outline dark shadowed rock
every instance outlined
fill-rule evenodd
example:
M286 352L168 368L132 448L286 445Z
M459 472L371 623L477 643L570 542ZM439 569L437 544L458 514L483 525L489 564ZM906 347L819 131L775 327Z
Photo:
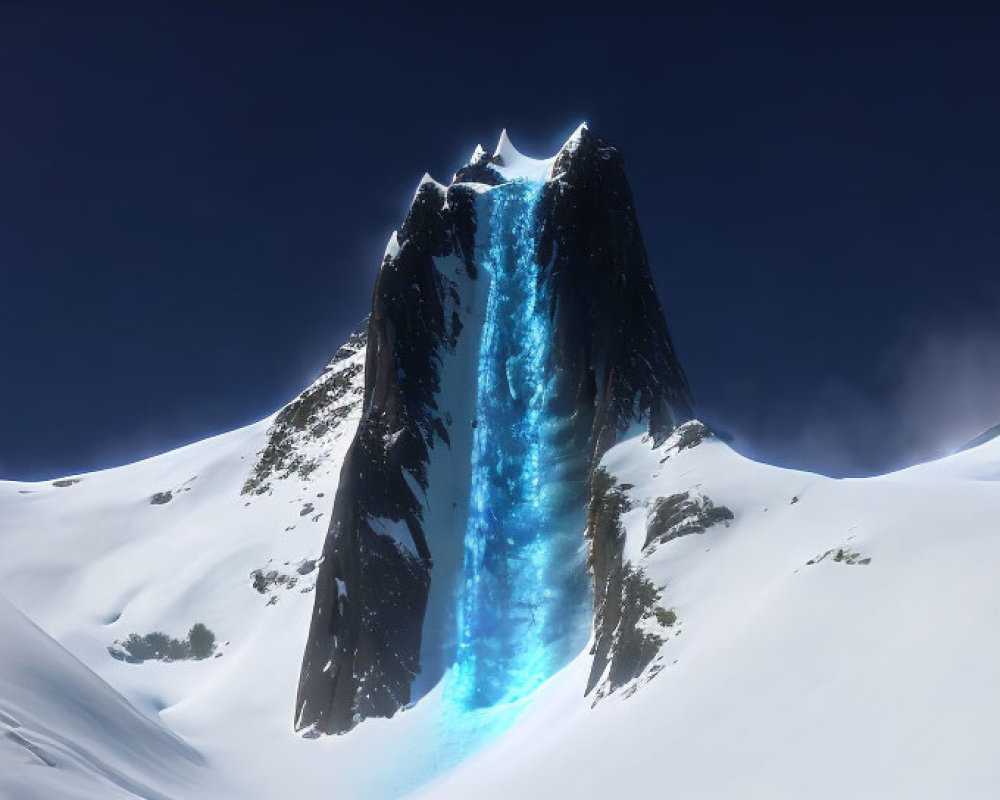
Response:
M691 394L685 374L681 368L657 297L621 155L603 139L585 128L560 152L540 201L539 263L544 267L554 331L561 396L579 416L581 432L586 429L593 463L637 421L644 421L657 444L661 444L675 427L693 416Z
M631 507L629 499L606 470L597 468L592 475L586 533L589 545L588 566L593 577L595 619L594 623L595 641L592 653L594 657L586 691L591 692L607 669L611 657L615 634L622 617L622 597L625 579L623 553L625 534L621 518Z
M313 616L301 671L295 725L312 733L341 733L369 716L390 716L411 701L411 684L421 669L420 652L435 558L424 526L428 495L434 492L428 467L434 448L452 448L451 419L442 385L442 364L464 336L479 335L460 287L486 278L477 261L476 184L496 185L503 182L498 159L480 150L447 189L426 177L379 270L368 327L362 420L344 463L318 575ZM621 560L620 531L612 521L616 495L591 474L603 453L639 424L659 443L693 414L690 393L658 304L620 154L584 128L561 150L536 209L535 230L542 296L548 298L553 340L549 373L555 377L546 409L560 421L558 439L568 507L592 508L588 526L598 622L605 598L614 596L614 610L607 606L607 626L645 614L641 580L629 577ZM465 375L451 376L457 390L475 397L476 365L470 364ZM643 661L649 648L641 644L619 664ZM605 635L597 647L605 665L613 658ZM460 549L464 526L435 532L453 537ZM466 433L476 424L473 418L461 421ZM634 669L624 664L615 675Z
M655 543L661 544L684 535L703 533L715 524L730 522L734 517L732 511L724 506L716 506L709 498L684 492L655 500L647 518L647 534L643 545L644 549Z
M586 689L587 695L600 685L601 689L597 696L614 691L641 675L657 656L665 639L656 629L666 630L676 623L676 613L658 606L661 594L640 569L624 560L625 531L620 518L632 508L625 492L604 469L596 469L593 475L588 515L589 563L593 577L595 609L593 659Z
M658 651L661 640L644 632L638 622L653 613L658 594L640 573L623 561L624 534L619 519L628 506L624 491L597 466L602 455L635 425L641 422L658 445L693 416L693 403L687 380L679 362L654 287L620 152L585 128L558 156L540 203L539 261L544 267L555 334L557 396L566 417L575 421L564 444L566 451L585 458L590 496L579 501L588 506L587 530L594 595L595 635L594 660L587 688L588 694L607 675L610 690L641 673ZM691 447L701 435L700 430L692 430Z
M425 178L397 238L399 249L386 255L376 283L368 330L363 417L343 466L318 578L312 623L303 662L297 704L296 727L339 734L369 716L390 716L410 701L410 686L419 670L421 636L433 562L423 527L423 496L428 489L428 464L432 448L451 444L446 424L440 415L437 401L441 386L440 363L445 354L453 351L463 327L456 281L438 269L434 259L455 255L468 277L474 276L473 245L475 218L471 192L458 186L447 189ZM373 528L373 519L406 530L406 542Z
M316 560L312 559L306 559L301 562L296 569L296 572L300 575L309 575L316 567Z
M339 350L314 383L280 411L268 433L268 440L243 487L242 494L263 494L270 490L272 478L308 477L318 466L315 456L305 455L298 445L303 439L315 439L337 433L336 429L357 409L361 401L360 373L364 370L357 357L366 347L368 324L367 318Z

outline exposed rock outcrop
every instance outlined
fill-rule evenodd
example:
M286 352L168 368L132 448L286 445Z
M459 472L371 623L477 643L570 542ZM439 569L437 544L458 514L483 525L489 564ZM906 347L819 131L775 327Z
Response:
M641 568L626 561L623 553L626 536L621 517L632 508L625 487L616 483L606 470L598 468L593 475L588 516L589 565L593 575L595 612L593 659L586 689L587 695L599 687L598 697L616 690L643 674L658 655L668 629L676 623L676 613L659 605L661 591L646 578Z
M458 185L447 189L427 178L420 185L404 225L395 236L397 247L388 251L377 279L368 327L363 418L344 463L318 577L314 613L304 657L297 703L296 727L329 733L345 732L367 716L390 716L410 701L410 686L418 672L423 619L428 597L432 559L424 527L430 453L437 446L450 446L447 411L440 402L442 359L454 350L464 324L456 276L440 269L436 261L450 257L467 280L476 276L473 248L475 221L473 191Z
M354 332L312 384L279 412L269 432L269 438L243 487L242 494L264 494L270 490L272 478L308 477L318 466L325 453L323 442L337 438L339 430L349 416L357 413L361 403L363 362L368 332L367 318Z
M314 613L304 656L297 702L296 727L322 733L343 733L368 716L390 716L412 700L411 686L420 669L421 644L431 583L442 554L433 552L430 541L461 545L468 498L461 495L462 475L448 474L449 488L432 482L432 460L448 449L454 464L468 464L468 448L475 412L466 408L477 381L475 362L461 362L444 382L443 368L472 336L478 340L477 301L485 282L476 246L482 239L477 210L487 189L508 180L519 156L505 139L492 158L480 148L447 188L425 176L402 228L392 239L380 270L368 324L363 417L344 464L318 576ZM658 304L620 154L582 126L554 159L536 210L535 231L542 296L547 298L553 340L547 369L553 378L546 403L555 421L566 508L586 510L592 471L606 449L640 424L659 442L692 415L690 393ZM603 562L594 586L614 580L626 583L613 527L589 525L592 564ZM456 508L452 518L438 513L431 532L429 508ZM269 462L282 465L280 442Z
M643 548L648 548L655 544L662 544L684 535L703 533L715 524L722 523L728 524L734 517L732 511L724 506L717 506L707 497L692 494L687 491L659 498L653 504L647 518L647 532Z
M586 434L592 464L634 424L643 421L659 445L675 427L693 417L691 390L676 354L655 290L622 158L616 149L583 126L557 157L540 201L538 258L544 269L555 327L556 358L561 385L558 393L579 418L578 435Z

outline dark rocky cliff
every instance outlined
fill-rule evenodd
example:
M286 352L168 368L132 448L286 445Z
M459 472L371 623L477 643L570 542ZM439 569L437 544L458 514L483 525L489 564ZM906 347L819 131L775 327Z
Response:
M465 337L479 336L478 327L469 324L473 303L464 295L486 280L477 258L477 194L502 181L503 154L488 157L480 151L447 188L425 179L405 222L383 262L374 293L368 335L363 418L344 464L318 578L313 618L304 656L297 702L296 728L322 733L343 733L368 716L390 716L412 701L411 686L418 673L429 588L435 578L435 554L428 542L463 535L459 527L428 536L427 498L434 489L428 465L436 448L452 448L460 461L441 365ZM559 444L581 487L577 501L582 512L587 506L588 480L601 455L632 427L641 424L659 441L692 415L690 394L656 296L620 154L583 127L557 155L536 212L537 251L552 323L554 389L550 404L566 420ZM453 387L474 397L477 377L473 364ZM592 546L615 553L600 537L614 534L613 526L590 532ZM604 567L593 574L599 584L615 571ZM608 593L597 585L594 596L603 597Z
M584 129L575 147L563 149L554 163L551 180L545 185L539 209L539 260L545 269L554 320L558 369L562 383L559 393L584 418L579 430L588 432L591 462L595 462L636 421L644 421L658 443L693 413L689 386L674 350L652 279L621 154L603 140Z
M423 527L421 500L408 475L426 492L429 451L436 446L449 446L449 434L438 410L440 352L453 348L462 328L455 284L435 267L435 259L457 254L470 276L476 272L468 234L474 229L472 198L458 186L447 191L429 179L421 183L405 223L397 234L398 250L386 254L376 284L368 327L363 418L344 462L317 583L313 617L304 657L297 702L296 727L334 733L349 730L360 718L391 715L410 700L410 686L419 669L421 633L433 561ZM408 534L408 543L373 527L373 520L401 524Z

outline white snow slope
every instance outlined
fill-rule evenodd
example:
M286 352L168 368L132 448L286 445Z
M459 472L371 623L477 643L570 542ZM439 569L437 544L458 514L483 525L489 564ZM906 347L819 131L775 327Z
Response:
M292 733L293 703L313 599L310 563L321 551L340 466L357 421L356 409L328 433L296 443L323 460L308 476L273 477L266 494L240 494L265 442L272 419L129 466L83 475L71 484L0 482L0 589L40 630L6 604L0 604L0 785L1 798L274 798L301 792L346 798L392 798L411 794L436 798L668 797L673 798L990 798L1000 795L1000 534L1000 439L931 464L871 479L836 480L751 462L714 439L680 451L677 435L658 449L638 436L609 451L604 464L629 490L626 555L661 591L660 604L677 614L653 670L599 702L582 696L590 659L586 653L540 688L511 726L476 754L456 764L443 733L437 692L390 720L368 720L347 736L310 739ZM657 497L693 491L733 511L733 521L643 550L648 509ZM219 638L218 656L199 661L127 663L110 657L107 647L130 634L161 630L181 639L195 622L204 622ZM250 576L258 568L284 577L258 593ZM150 504L153 494L168 491L170 502Z
M0 789L5 797L48 799L59 798L181 797L189 787L188 780L201 760L199 754L160 724L148 719L4 600L0 598Z

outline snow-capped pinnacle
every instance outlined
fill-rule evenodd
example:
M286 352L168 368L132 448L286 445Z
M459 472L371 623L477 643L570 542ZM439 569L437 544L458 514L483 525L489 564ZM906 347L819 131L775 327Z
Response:
M433 178L429 173L425 172L419 182L414 194L414 201L419 196L421 191L427 187L431 187L443 195L446 191L446 187L438 181Z
M582 122L571 135L564 144L561 150L571 149L578 145L583 138L584 135L589 132L589 128L586 122Z
M400 250L400 245L398 235L398 231L394 230L389 239L384 254L383 259L387 258L392 259L396 257Z
M553 166L560 155L568 151L573 151L579 146L588 130L587 124L582 122L554 155L548 158L540 159L529 157L520 152L512 143L507 128L503 129L492 155L489 155L481 145L477 145L468 163L456 172L453 181L479 187L475 191L486 191L491 187L507 181L524 180L543 182L551 179Z
M487 157L487 153L481 144L477 144L477 145L469 161L469 165L477 165Z
M544 159L537 159L526 156L517 150L511 142L506 129L503 129L493 155L490 160L492 164L504 179L510 180L525 179L535 181L544 181L548 179L549 173L555 157Z
M585 137L589 132L589 128L586 122L582 122L570 136L562 146L554 158L554 162L559 162L561 156L567 153L571 153L578 149ZM549 177L550 180L559 180L563 178L565 173L563 171L555 172L555 163Z
M524 158L522 154L514 147L509 138L506 128L502 130L497 146L492 157L500 166L510 166L518 160Z

